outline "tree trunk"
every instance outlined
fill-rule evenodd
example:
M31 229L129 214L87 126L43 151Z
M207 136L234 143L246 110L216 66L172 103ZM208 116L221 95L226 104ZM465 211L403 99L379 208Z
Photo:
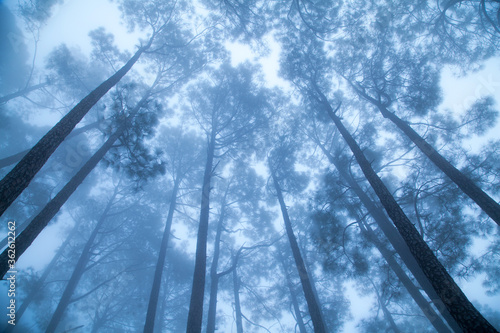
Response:
M19 321L28 307L41 290L44 285L45 281L49 275L55 267L59 259L62 255L65 249L72 239L78 230L77 225L75 225L70 233L62 244L59 248L54 256L50 262L45 269L43 273L40 277L36 282L32 290L23 301L23 302L19 308L16 312L16 321ZM4 333L9 333L13 331L16 326L12 325L8 325Z
M0 105L5 103L12 99L25 95L32 91L43 88L49 84L48 82L45 82L28 87L27 87L19 91L0 97Z
M407 244L415 258L450 313L465 332L497 332L489 322L482 316L468 299L442 265L422 238L415 227L404 213L390 192L375 172L366 158L360 148L347 130L343 125L339 117L335 114L325 96L322 94L320 95L323 105L353 153L365 176L368 180L396 227Z
M116 188L115 191L104 210L99 220L93 230L83 249L70 279L67 284L56 309L47 327L46 332L51 333L55 331L63 316L65 310L70 303L73 294L84 272L89 260L94 242L101 227L106 219L108 213L118 192Z
M344 166L339 163L338 159L331 155L319 141L317 141L319 146L332 164L334 164L340 175L348 184L374 219L377 224L389 241L400 257L429 297L436 306L438 310L453 330L455 332L460 333L461 330L457 323L444 306L429 280L425 275L410 250L408 246L404 241L395 227L393 226L384 213L371 199L359 185L351 176ZM425 313L433 325L441 327L441 318L437 315L434 316L434 311L430 311Z
M400 130L404 132L411 141L440 169L466 194L493 220L500 226L500 204L498 203L480 188L471 180L456 168L420 136L413 128L379 103L377 106L384 117L392 121Z
M32 149L30 148L10 156L0 159L0 169L8 166L18 162ZM66 137L66 141L67 140L80 134L90 129L97 127L100 123L98 120L97 122L95 122L74 130Z
M99 162L120 136L126 128L126 123L134 117L149 97L150 92L149 90L130 113L125 124L118 128L116 132L110 136L97 152L93 155L50 202L43 209L16 239L16 245L15 260L17 260L32 243L57 213L62 206ZM4 276L10 267L8 264L8 248L0 256L0 276Z
M243 333L241 307L239 293L240 284L240 280L238 276L236 267L235 267L232 273L233 281L233 290L235 305L235 311L236 323L237 333Z
M296 293L293 286L288 270L288 268L286 264L280 249L277 249L279 259L281 263L290 295L290 297L294 311L297 325L300 333L307 333L298 302Z
M163 234L162 240L155 270L153 283L151 289L148 307L144 329L144 333L154 332L154 326L158 304L158 299L160 292L161 280L164 267L167 248L173 219L173 215L176 207L176 203L177 195L181 179L178 175L174 182L174 186L171 197L170 202L169 210Z
M389 250L378 238L371 228L367 223L360 223L360 229L367 239L375 245L381 254L408 292L436 330L437 332L444 333L451 332L445 324L410 279L394 258Z
M143 53L152 44L152 38L145 47L141 47L129 61L118 71L83 99L65 116L41 139L5 177L0 182L0 216L24 190L56 149L80 121L88 112L112 87L118 83L121 79L131 68Z
M291 223L279 184L273 170L270 167L275 189L277 193L278 201L279 201L283 217L287 234L299 275L313 324L316 333L322 333L327 331L322 320L321 310L316 300L307 271L304 264L295 236L292 229Z
M220 243L223 226L223 223L225 215L225 205L226 203L227 189L221 204L221 211L219 219L217 226L216 235L214 245L214 252L210 272L211 285L210 290L209 308L208 312L207 325L207 333L214 333L215 331L216 317L217 299L219 276L217 272L218 264L220 253Z
M392 329L392 332L397 333L401 333L401 332L396 324L392 315L388 309L387 308L376 287L376 286L370 278L369 279L372 284L377 297L378 302L381 308L385 318L389 324L390 328L386 330L386 333L390 329Z
M197 242L195 262L195 268L193 278L192 290L189 309L187 327L187 333L201 333L203 310L203 302L205 286L206 262L206 255L210 199L211 181L213 164L215 149L215 140L216 130L213 125L210 139L208 143L207 158L203 181L200 214L200 220L197 238Z

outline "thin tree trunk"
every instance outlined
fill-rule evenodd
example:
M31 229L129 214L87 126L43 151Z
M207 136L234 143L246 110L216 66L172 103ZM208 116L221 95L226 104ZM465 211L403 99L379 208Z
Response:
M368 224L360 222L360 229L367 239L375 245L381 254L408 292L436 330L437 332L444 333L450 332L450 330L441 319L410 279L383 243L381 242Z
M316 333L322 333L327 331L322 320L321 309L314 295L309 276L304 264L295 236L292 229L291 223L279 184L273 170L271 168L271 174L277 194L278 200L279 201L283 217L288 238L301 282L313 324Z
M211 281L209 305L207 323L207 333L214 333L215 331L216 317L217 299L219 276L217 272L219 258L220 256L220 242L222 233L224 217L225 217L225 210L226 198L229 187L229 185L225 193L221 206L221 211L216 231L216 235L214 245L214 252L211 266L210 271L210 277Z
M118 192L116 187L115 190L111 198L105 208L99 220L93 230L83 249L81 254L70 278L67 284L56 309L47 327L46 332L51 333L55 331L60 322L67 307L70 303L73 294L84 272L90 258L92 247L99 231L104 222Z
M18 162L32 149L30 148L10 156L0 159L0 169L8 166ZM98 122L95 122L74 130L66 137L66 141L67 140L80 134L96 127L100 124L100 121L96 121Z
M335 114L326 98L318 89L324 107L334 122L336 126L350 148L363 172L389 215L403 238L408 245L415 258L450 313L465 332L497 332L493 327L477 310L448 273L422 238L415 227L404 213L390 192L375 172L354 139L343 125L339 117Z
M300 333L307 333L307 332L302 316L298 302L296 293L293 286L288 270L288 268L286 264L280 249L277 249L279 259L282 266L290 296L295 315L297 325L298 325Z
M25 95L32 91L43 88L49 84L48 82L45 82L28 87L27 87L19 91L0 97L0 105L5 103L12 99Z
M19 308L16 312L16 321L20 322L19 321L28 307L38 294L41 290L44 285L45 281L49 275L55 267L59 259L70 242L75 234L77 233L78 229L77 225L75 225L70 233L65 240L61 245L52 259L45 269L43 273L40 277L36 282L32 290L23 301L23 302ZM15 330L16 325L8 325L4 333L9 333Z
M195 265L188 317L187 326L187 333L201 333L203 310L203 302L205 287L206 263L207 239L208 229L211 182L213 164L215 149L215 140L216 130L213 125L210 139L208 143L207 158L204 174L202 189L199 229L198 229Z
M94 168L124 131L126 127L126 123L133 118L147 100L150 92L149 90L130 113L125 122L115 133L111 135L101 147L70 180L61 190L43 209L16 239L16 246L15 259L16 262L57 213L62 206ZM5 249L0 256L0 276L4 276L10 267L8 264L8 249Z
M235 311L236 323L237 333L243 333L241 307L239 293L240 284L240 280L238 276L236 266L232 273L233 281L233 290L235 305Z
M152 44L152 38L147 45L140 48L130 60L118 71L83 99L65 116L44 136L0 182L0 217L5 211L24 190L56 149L93 106L115 85L119 82L124 75L129 71L142 54Z
M164 267L166 254L173 218L173 216L176 206L177 195L181 179L178 175L174 182L174 186L170 200L170 204L161 244L156 265L152 287L151 289L148 307L144 329L144 333L154 332L155 321L158 304L158 299L160 292L161 280Z
M387 308L378 291L375 284L373 282L369 277L370 282L371 282L376 294L378 302L381 308L385 318L389 324L390 328L395 333L399 333L401 332L396 324L392 315L390 312Z
M437 151L407 123L388 110L382 103L369 96L349 81L349 83L358 94L378 108L383 117L387 118L399 128L435 165L444 173L467 195L494 221L500 226L500 205L471 180L456 168Z
M437 294L429 280L423 272L409 248L398 232L388 219L384 213L372 200L351 176L344 166L339 163L338 159L333 156L318 140L317 142L319 146L332 164L334 164L340 175L348 184L361 201L389 241L400 257L429 297L436 306L438 310L445 319L454 332L460 333L462 331L453 317L449 313ZM445 326L441 319L437 314L434 317L434 311L430 311L425 313L433 325L440 327Z
M486 193L471 180L449 162L430 145L415 131L405 122L384 107L379 105L379 109L382 115L390 120L407 135L430 160L440 169L466 194L494 221L500 226L500 204L498 203Z

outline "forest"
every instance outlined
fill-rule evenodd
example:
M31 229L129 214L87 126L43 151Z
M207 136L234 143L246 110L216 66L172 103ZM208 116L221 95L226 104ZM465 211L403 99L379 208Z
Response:
M500 328L500 77L500 0L279 0L0 0L0 287L0 332L189 332L347 332L498 332Z

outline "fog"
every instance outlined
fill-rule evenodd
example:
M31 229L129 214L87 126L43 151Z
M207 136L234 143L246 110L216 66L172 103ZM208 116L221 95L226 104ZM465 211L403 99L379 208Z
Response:
M498 115L500 96L500 7L497 1L471 2L343 1L177 1L155 0L72 1L0 0L0 194L1 236L0 331L11 332L475 332L500 331L500 202L500 125Z

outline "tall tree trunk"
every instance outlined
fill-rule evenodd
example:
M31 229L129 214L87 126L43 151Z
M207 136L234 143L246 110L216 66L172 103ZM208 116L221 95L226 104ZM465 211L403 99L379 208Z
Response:
M169 210L164 230L155 270L153 283L151 289L148 307L144 329L144 333L150 332L154 331L155 320L158 303L158 299L160 292L161 280L164 267L166 254L173 218L173 216L176 206L177 195L181 179L178 175L174 182L174 187L171 196Z
M18 162L32 149L30 148L10 156L0 159L0 169L8 166ZM100 124L100 120L96 122L92 123L76 129L71 132L66 138L66 140L67 140L80 134L87 131L87 130L95 128Z
M415 131L405 122L384 107L379 105L379 109L382 115L390 120L410 138L427 157L440 169L466 194L493 220L500 226L500 204L498 203L486 193L471 180L456 168L429 144Z
M282 266L290 296L295 315L297 325L300 333L307 333L307 332L302 316L298 302L296 293L288 271L288 267L286 264L280 249L278 247L277 251L279 260Z
M115 190L111 198L105 208L99 220L93 230L83 249L81 254L70 278L67 284L56 309L47 327L46 332L49 333L55 332L57 327L60 322L67 307L70 303L72 296L84 272L90 258L92 247L99 231L104 222L118 192L116 187Z
M344 166L317 140L318 145L338 171L340 175L348 184L374 219L377 224L389 241L400 257L429 297L436 306L438 310L445 319L454 332L461 332L460 328L453 317L449 313L437 294L432 285L418 264L415 258L395 227L393 226L384 213L371 199L360 186L351 176ZM430 311L425 314L434 326L441 326L441 319L437 314L434 318L434 311Z
M149 90L130 113L125 124L118 128L116 132L110 136L97 152L92 156L61 190L44 208L31 222L25 229L16 239L16 245L15 260L17 261L20 257L47 225L54 216L55 216L62 206L99 162L120 136L126 128L126 123L133 118L147 100L150 95ZM0 276L4 276L10 267L8 264L8 248L0 256Z
M243 333L242 317L240 300L239 293L240 283L240 279L238 276L236 266L232 273L233 283L233 290L235 306L235 311L236 323L237 333Z
M382 115L396 125L431 161L444 173L467 195L494 221L500 226L500 204L498 203L486 193L471 180L456 168L437 151L407 123L391 112L380 102L369 96L358 88L353 83L349 82L355 91L362 97L377 107Z
M40 89L50 84L48 83L50 82L44 82L39 84L38 84L28 87L25 88L16 92L0 97L0 105L5 103L12 99L25 95L32 91Z
M211 181L213 164L215 149L215 140L216 130L213 125L207 151L207 159L203 178L200 217L199 229L198 229L195 265L188 317L187 328L187 333L197 333L201 332L203 309L203 302L205 286L206 262L206 255L210 199Z
M118 83L121 79L132 67L146 49L151 46L152 38L147 45L140 48L130 60L118 71L83 99L65 116L41 139L5 177L0 182L0 217L5 211L23 191L61 143L88 112L112 87Z
M415 258L450 313L465 332L497 332L493 327L477 310L448 273L422 238L415 227L404 213L390 192L375 172L354 139L343 125L339 117L335 114L325 96L317 89L320 94L322 104L334 122L336 126L353 153L359 165L396 227L407 244Z
M436 330L437 332L444 333L451 332L445 324L410 279L392 255L385 245L381 242L368 224L360 222L360 229L367 239L374 244L388 264L389 266L396 275L408 292Z
M321 310L314 295L310 280L306 269L294 234L292 228L291 223L283 197L280 186L275 175L274 170L271 169L271 174L281 209L285 225L285 227L293 255L306 299L313 324L316 333L321 333L326 332L326 328L322 319Z
M217 226L215 239L214 246L214 252L211 266L210 271L210 277L211 281L209 305L207 323L207 333L214 333L215 331L216 318L217 298L218 289L219 275L217 271L218 267L218 263L220 255L220 243L223 226L223 223L225 215L225 210L226 198L229 187L228 186L221 204L221 211Z

